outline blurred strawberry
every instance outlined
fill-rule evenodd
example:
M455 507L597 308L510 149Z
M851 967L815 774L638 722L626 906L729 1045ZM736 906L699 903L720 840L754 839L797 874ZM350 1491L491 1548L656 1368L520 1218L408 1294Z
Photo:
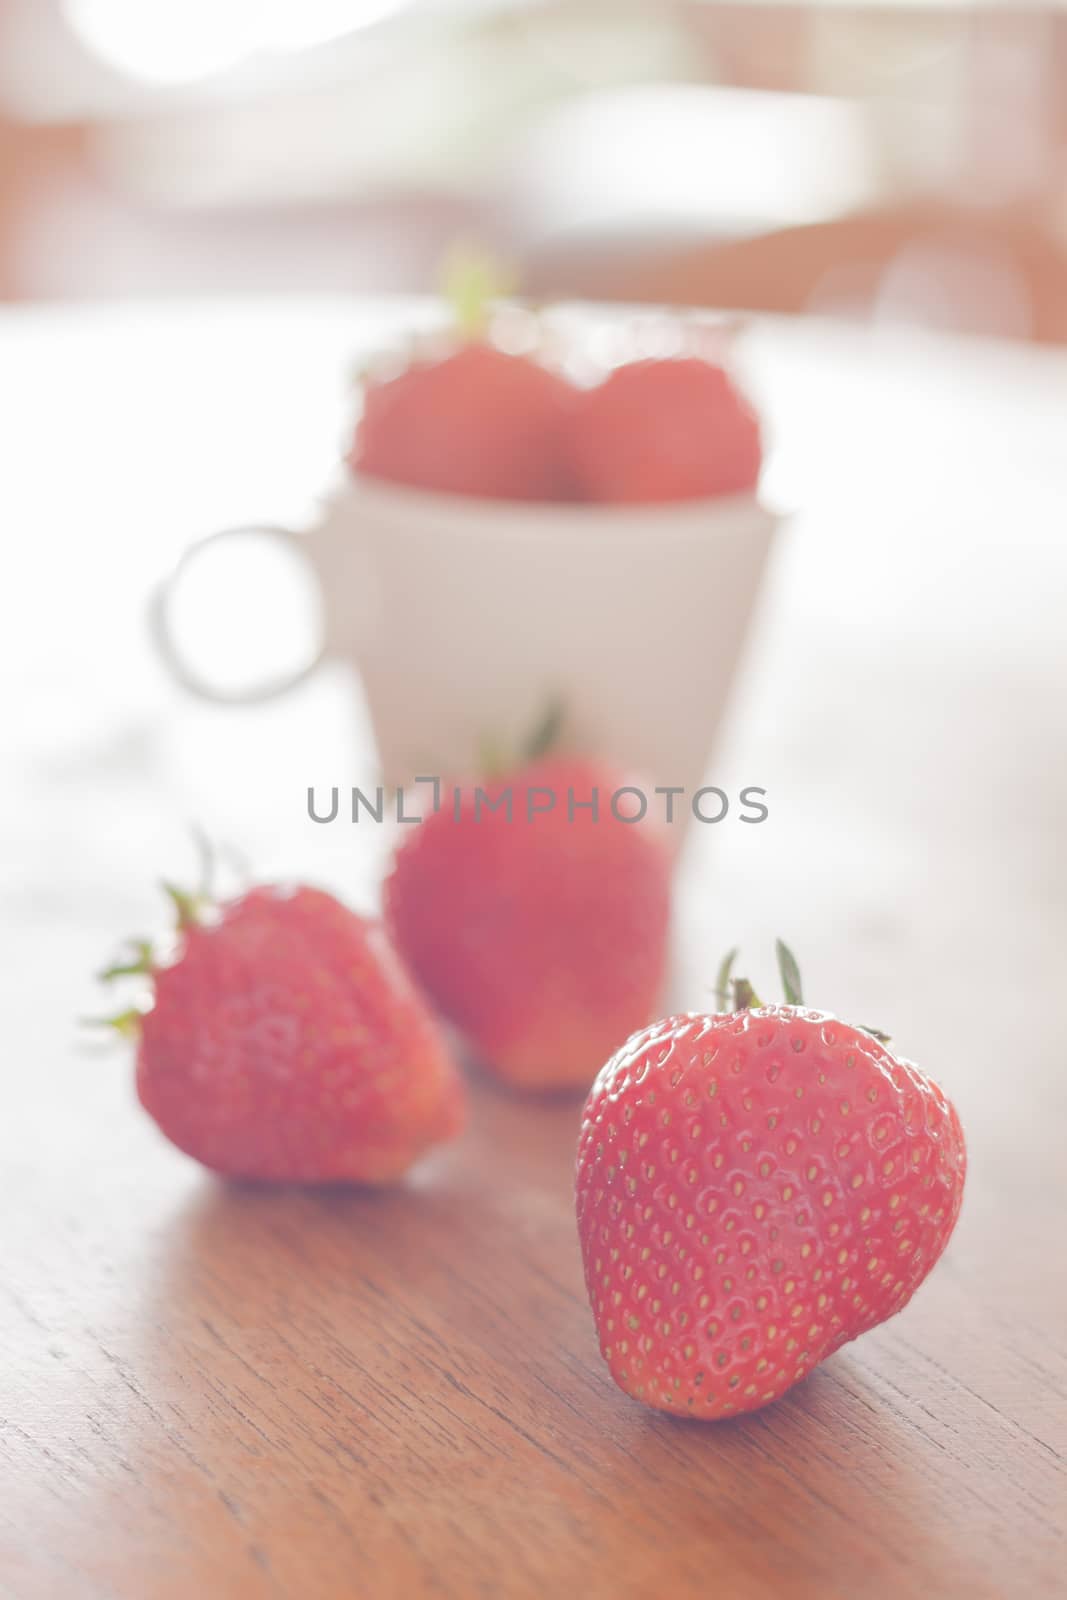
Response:
M762 464L758 417L722 368L698 358L641 361L618 367L603 383L581 395L572 418L569 437L572 465L580 496L591 501L622 503L656 503L730 495L754 490Z
M539 1089L589 1085L601 1059L653 1015L664 974L670 899L670 864L665 842L652 822L619 821L610 804L623 779L594 762L558 756L539 760L507 778L461 792L460 800L427 817L402 843L385 889L386 917L398 947L428 996L493 1072L513 1084ZM598 811L588 809L596 790Z
M238 1178L311 1183L381 1183L400 1176L427 1147L455 1136L463 1122L464 1091L433 1022L393 953L383 930L316 888L261 886L215 908L210 918L200 921L201 902L171 890L179 911L179 946L172 961L158 965L148 944L139 943L133 960L108 969L106 979L137 973L149 978L154 996L150 1010L125 1012L113 1022L138 1040L137 1085L139 1099L170 1141L210 1169Z
M534 361L473 340L438 362L416 362L395 378L366 384L363 413L348 460L354 472L425 490L484 498L524 501L550 501L571 497L564 436L576 395L570 385Z

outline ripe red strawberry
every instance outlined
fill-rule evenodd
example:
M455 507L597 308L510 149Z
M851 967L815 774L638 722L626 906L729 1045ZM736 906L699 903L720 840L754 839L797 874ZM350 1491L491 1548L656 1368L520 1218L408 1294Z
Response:
M363 413L348 460L353 469L365 475L423 489L477 497L526 501L551 501L571 496L563 438L576 393L569 384L529 358L509 354L482 342L470 342L438 362L417 362L391 380L367 384Z
M957 1113L934 1082L887 1050L870 1033L803 1006L794 985L795 1004L667 1018L631 1038L600 1072L585 1108L577 1165L577 1214L587 1284L604 1356L617 1383L629 1394L658 1409L712 1419L756 1409L775 1399L840 1346L901 1310L936 1262L957 1222L965 1174L965 1147Z
M581 395L569 432L573 471L583 498L595 501L619 503L656 503L735 494L752 490L757 483L762 459L759 424L754 412L722 368L698 358L639 361L617 368L603 383Z
M386 917L398 947L428 996L492 1071L512 1083L530 1088L587 1087L605 1055L653 1015L664 972L669 913L670 863L656 824L615 820L610 803L623 780L594 763L555 756L527 766L514 777L462 792L458 812L450 803L430 816L403 841L386 885ZM584 808L596 790L598 815ZM479 800L479 791L501 809L491 810ZM510 791L511 820L502 799Z
M455 1136L463 1122L463 1089L430 1016L404 973L379 925L363 920L322 890L261 886L219 907L213 921L197 922L189 898L177 896L181 920L179 949L170 965L156 966L146 945L138 961L111 969L106 977L138 970L150 976L155 1002L145 1014L127 1013L119 1020L138 1037L137 1090L142 1104L172 1143L211 1169L238 1178L315 1183L343 1181L380 1183L399 1176L427 1147Z

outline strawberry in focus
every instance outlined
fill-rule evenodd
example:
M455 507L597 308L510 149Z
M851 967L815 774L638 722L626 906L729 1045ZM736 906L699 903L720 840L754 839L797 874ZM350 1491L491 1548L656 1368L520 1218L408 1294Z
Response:
M509 354L485 342L471 341L440 361L416 362L396 377L366 385L363 412L348 459L351 468L362 475L426 490L485 498L524 501L554 501L573 497L564 440L576 393L568 383L528 357Z
M774 1400L834 1351L903 1308L936 1263L955 1225L962 1197L967 1155L958 1116L940 1088L910 1063L894 1056L871 1033L800 1004L799 981L786 982L787 1005L764 1007L742 988L735 1013L672 1016L633 1036L601 1070L584 1110L577 1165L577 1216L587 1284L604 1357L616 1382L630 1395L662 1411L713 1419L756 1409ZM796 963L779 947L794 976Z
M568 432L572 467L581 498L611 503L660 503L744 493L755 489L763 457L757 415L722 368L697 357L636 361L616 368L602 383L581 395Z
M403 840L385 887L386 919L398 947L424 991L492 1072L513 1085L536 1089L588 1087L602 1058L653 1015L664 974L670 905L670 861L665 842L653 823L616 820L609 803L623 780L592 762L554 755L525 766L511 777L462 792L458 810L450 806L430 815ZM596 790L598 815L587 808ZM503 802L510 793L510 819Z
M169 1140L202 1164L229 1177L314 1184L335 1182L380 1183L399 1177L428 1147L457 1135L463 1123L464 1091L433 1021L402 969L381 927L356 915L328 894L312 888L259 887L217 907L213 920L200 922L192 898L175 894L180 920L178 952L168 965L156 966L146 945L138 962L112 968L104 977L143 972L153 984L152 1009L117 1019L138 1041L136 1084L140 1101Z

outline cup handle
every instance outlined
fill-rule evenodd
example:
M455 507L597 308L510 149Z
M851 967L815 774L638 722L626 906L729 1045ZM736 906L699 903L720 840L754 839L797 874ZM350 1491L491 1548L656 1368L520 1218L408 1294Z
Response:
M325 635L321 638L313 658L291 674L235 690L220 689L200 674L179 648L172 629L171 605L176 584L189 566L210 548L228 540L268 537L286 545L316 570L308 555L305 538L282 526L253 524L220 530L193 542L185 549L172 570L156 588L149 605L149 625L156 648L170 673L185 690L209 702L234 706L261 703L281 696L304 682L317 670L326 653Z

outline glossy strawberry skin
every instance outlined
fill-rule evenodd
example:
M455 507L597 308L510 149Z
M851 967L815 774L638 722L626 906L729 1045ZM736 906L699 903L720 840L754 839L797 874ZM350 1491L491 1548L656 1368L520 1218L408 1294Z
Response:
M529 358L509 354L482 343L470 343L440 361L416 363L395 378L366 386L363 412L349 460L352 469L364 475L426 490L484 498L523 501L553 501L572 497L572 487L563 439L576 395L570 385Z
M431 1002L462 1033L486 1067L512 1084L532 1089L587 1088L605 1056L654 1014L664 972L670 904L670 860L658 825L614 821L609 801L623 780L593 763L558 757L528 766L511 778L484 786L491 800L512 791L512 821L502 811L478 810L474 789L463 792L458 823L451 805L430 816L403 841L385 888L386 919L398 947ZM543 789L558 796L555 809L526 822L528 796ZM600 820L578 806L569 816L568 792L581 804L597 789Z
M625 1392L663 1411L712 1420L756 1409L775 1399L844 1343L892 1316L905 1305L941 1255L959 1214L966 1164L963 1136L955 1110L933 1082L860 1031L828 1014L785 1005L726 1015L672 1017L634 1036L600 1072L584 1110L577 1169L577 1214L587 1285L605 1361Z
M384 1182L399 1176L425 1149L458 1133L463 1123L463 1088L435 1027L379 926L360 918L321 890L260 887L221 908L217 922L187 928L173 964L154 973L155 1003L142 1022L136 1080L140 1100L172 1143L208 1167L231 1177L305 1183Z
M583 498L606 503L663 503L744 493L755 489L762 459L759 423L753 410L721 367L696 358L639 361L617 368L603 383L581 396L569 434L574 474Z

